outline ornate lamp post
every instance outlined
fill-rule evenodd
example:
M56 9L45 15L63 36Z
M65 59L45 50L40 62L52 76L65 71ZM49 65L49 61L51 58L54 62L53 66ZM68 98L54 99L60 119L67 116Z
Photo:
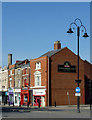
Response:
M83 28L85 31L83 36L81 37L86 37L84 38L89 37L87 34L86 29L79 18L77 18L74 20L75 21L71 23L70 26L69 31L68 29L67 33L75 33L73 32L71 27L73 26L71 25L75 25L77 28L77 32L78 46L78 50L77 48L78 52L78 59L77 57L78 61L77 60L78 64L77 62L78 65L78 74L77 78L78 78L77 80L75 80L79 88L79 83L81 83L81 80L79 80L79 42L80 33L80 29ZM77 98L77 112L80 113L79 102L79 95ZM80 23L80 25L77 24L76 21L79 21ZM83 32L83 31L82 30L82 32Z

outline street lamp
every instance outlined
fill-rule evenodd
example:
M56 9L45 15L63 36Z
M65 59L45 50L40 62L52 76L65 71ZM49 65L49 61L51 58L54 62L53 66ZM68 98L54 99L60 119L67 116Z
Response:
M70 25L69 31L68 29L67 33L75 33L73 32L71 27L73 26L71 25L75 25L77 28L77 32L78 46L78 57L77 55L78 59L77 57L78 61L77 60L78 64L77 62L78 66L78 74L77 78L78 78L77 80L75 80L79 88L79 83L81 83L81 80L79 80L79 41L80 33L80 28L84 28L85 31L83 36L81 36L86 38L90 36L87 35L86 28L85 29L84 25L82 25L82 23L80 19L78 18L77 17L74 21L74 23L73 21ZM77 98L77 112L80 113L79 102L79 95ZM77 25L76 21L79 21L80 23L80 25ZM82 32L83 32L83 31L82 30Z

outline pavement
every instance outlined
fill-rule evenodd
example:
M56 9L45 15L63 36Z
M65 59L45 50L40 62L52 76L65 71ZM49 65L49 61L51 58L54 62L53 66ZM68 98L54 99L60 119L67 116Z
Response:
M2 109L2 117L5 118L90 118L91 114L89 113L91 113L90 109L90 105L80 105L80 113L77 113L77 105L69 105L59 106L43 107L37 108L39 107L31 107L23 106L19 107L13 106L15 107L11 106L10 106L6 105L8 106L4 106L0 109Z
M6 105L8 106L2 106L2 112L5 111L3 112L13 111L14 113L14 111L18 112L19 111L24 111L22 110L26 111L24 110L29 111L55 111L68 110L77 110L77 105L68 105L58 106L54 107L56 106L44 107L40 107L40 108L32 106L30 107L24 106L18 107L20 106L10 106ZM90 110L90 105L80 105L80 110Z

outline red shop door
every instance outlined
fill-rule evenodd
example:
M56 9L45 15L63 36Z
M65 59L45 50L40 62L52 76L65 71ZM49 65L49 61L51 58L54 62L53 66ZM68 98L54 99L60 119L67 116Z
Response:
M38 106L39 102L40 99L40 107L41 105L41 96L34 96L34 106Z

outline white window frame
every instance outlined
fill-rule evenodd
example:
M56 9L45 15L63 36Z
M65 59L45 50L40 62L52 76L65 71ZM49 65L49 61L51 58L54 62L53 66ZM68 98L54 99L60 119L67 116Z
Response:
M35 86L41 86L41 76L35 76ZM38 80L39 77L39 82Z
M41 69L41 62L37 62L36 65L36 70L39 69Z
M12 70L10 70L10 75L12 75Z
M41 72L40 71L36 71L34 74L35 81L35 86L37 87L41 86ZM39 77L39 85L36 84L37 82L37 77Z
M10 89L12 86L12 78L10 78Z
M20 74L20 69L18 69L18 74Z

